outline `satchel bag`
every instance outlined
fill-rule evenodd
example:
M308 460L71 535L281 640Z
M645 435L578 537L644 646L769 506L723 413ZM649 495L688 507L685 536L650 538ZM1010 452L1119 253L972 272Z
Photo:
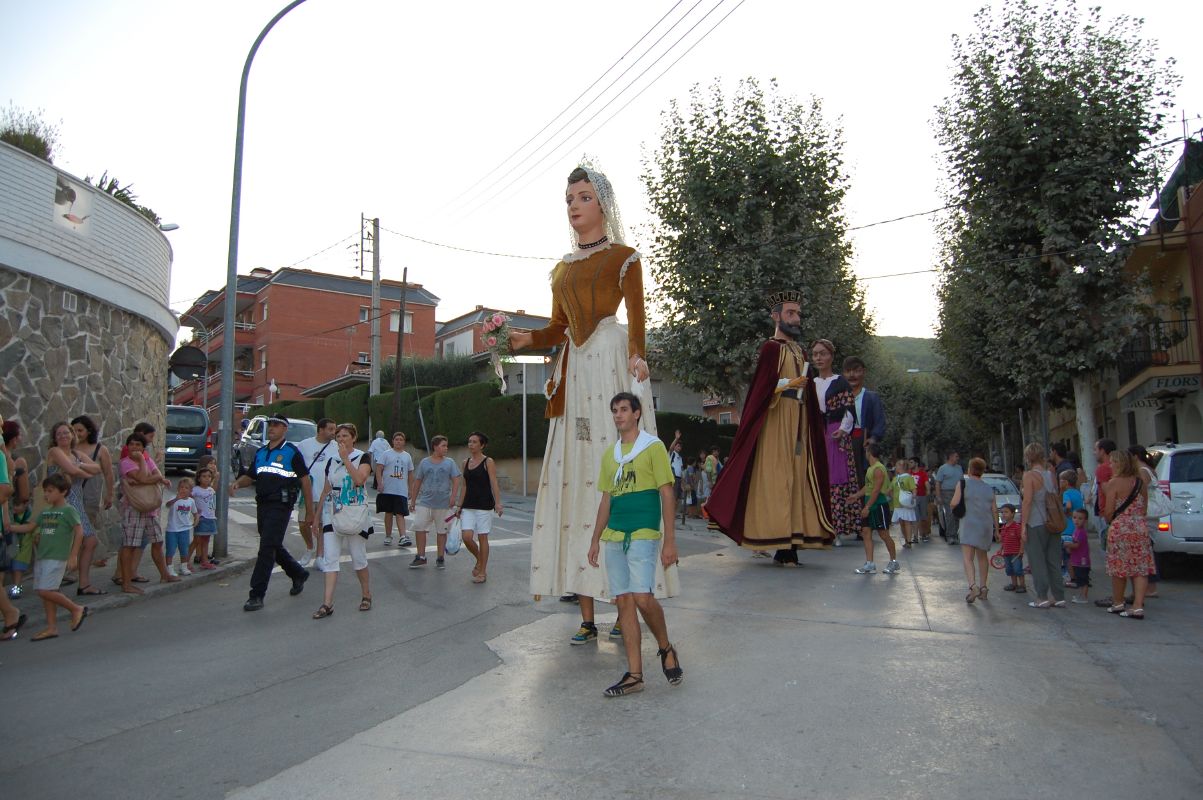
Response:
M162 500L162 485L158 483L152 484L136 484L132 483L126 485L124 491L127 502L137 511L141 513L148 513L159 510Z
M914 508L916 503L914 490L903 488L901 482L899 485L899 494L898 499L899 507L904 508ZM910 485L914 487L914 480L913 476L908 476L910 479Z
M1172 500L1160 488L1156 483L1150 481L1148 489L1148 493L1146 517L1151 518L1159 518L1170 515L1173 511L1173 507Z
M960 501L956 505L952 506L951 510L954 516L958 519L962 519L966 514L967 509L966 502L966 484L963 477L960 481Z
M1048 490L1045 481L1045 473L1038 473L1045 488L1044 505L1046 518L1045 526L1048 531L1055 532L1064 531L1067 525L1063 504L1059 492L1055 490Z
M364 502L347 505L338 504L337 500L334 504L334 510L332 522L335 532L341 535L350 536L359 535L367 531L371 524L371 508Z

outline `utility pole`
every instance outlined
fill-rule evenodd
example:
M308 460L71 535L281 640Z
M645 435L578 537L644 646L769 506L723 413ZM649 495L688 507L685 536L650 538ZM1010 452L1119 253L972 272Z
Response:
M394 393L392 419L393 423L390 427L395 430L399 427L401 412L401 399L400 395L401 387L403 349L403 341L405 325L407 282L408 267L404 267L400 301L399 320L396 345L396 354L393 391Z
M372 274L370 323L371 327L370 378L370 395L380 394L380 380L381 334L380 329L381 287L379 243L379 219L375 217L372 221ZM381 421L370 420L370 426L379 430L384 427Z

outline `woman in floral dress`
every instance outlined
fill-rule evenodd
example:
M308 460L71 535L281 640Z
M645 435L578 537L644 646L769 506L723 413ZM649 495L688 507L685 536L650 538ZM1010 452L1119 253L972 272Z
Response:
M1116 449L1110 456L1113 475L1106 485L1103 514L1109 521L1106 556L1106 568L1112 582L1112 596L1117 602L1108 608L1109 612L1126 618L1139 620L1144 618L1144 603L1149 577L1156 569L1146 518L1147 484L1137 475L1135 459L1128 451ZM1126 609L1124 601L1127 580L1133 583L1133 605Z

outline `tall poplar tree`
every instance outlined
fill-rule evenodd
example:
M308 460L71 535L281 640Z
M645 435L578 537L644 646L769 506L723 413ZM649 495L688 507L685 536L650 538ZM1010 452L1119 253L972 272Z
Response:
M954 40L953 92L937 110L936 130L947 160L950 202L958 206L945 228L940 325L941 350L950 362L948 372L968 406L986 410L992 403L1072 386L1079 437L1085 446L1097 437L1089 375L1110 365L1142 319L1138 287L1123 269L1132 241L1141 231L1142 203L1156 187L1163 152L1155 146L1165 124L1176 79L1172 61L1159 61L1152 43L1141 37L1142 21L1122 16L1108 21L1096 7L1082 14L1072 2L1042 7L1027 0L1006 0L996 15L987 6L975 16L976 32Z
M831 338L840 355L862 354L873 330L862 293L848 267L850 252L842 207L847 183L841 156L842 133L824 120L818 99L804 105L780 95L774 82L766 93L754 79L744 79L729 98L716 83L706 92L695 86L684 109L675 100L664 114L660 144L644 161L643 180L655 220L651 226L651 269L657 285L651 302L662 318L653 341L662 367L691 389L730 396L742 394L754 369L756 349L773 329L763 302L769 293L788 288L802 292L803 336Z

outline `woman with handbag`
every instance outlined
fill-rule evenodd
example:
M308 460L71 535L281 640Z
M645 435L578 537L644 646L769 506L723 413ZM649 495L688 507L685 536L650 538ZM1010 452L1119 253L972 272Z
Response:
M372 471L371 460L364 451L356 449L357 427L349 422L336 427L335 439L338 449L337 454L325 462L326 487L321 518L324 522L321 536L317 541L317 567L324 575L324 601L312 618L321 619L334 614L334 596L344 542L361 587L360 611L369 611L372 605L368 568L367 540L373 532L371 509L366 502L364 487Z
M1023 475L1021 517L1023 524L1021 535L1024 551L1028 556L1036 598L1028 603L1029 607L1041 609L1066 607L1064 582L1060 570L1062 551L1061 531L1064 527L1064 519L1059 496L1051 475L1044 467L1045 461L1044 447L1038 443L1030 443L1024 450L1024 461L1028 468Z
M977 599L988 600L989 549L992 542L998 539L998 513L993 489L981 479L986 470L986 461L976 457L970 460L966 477L954 490L951 504L954 509L964 502L965 511L959 527L959 535L968 590L965 600L971 604ZM975 580L975 561L977 568L977 576Z
M1138 474L1145 486L1147 498L1146 517L1152 521L1172 513L1172 504L1169 498L1161 489L1154 470L1152 461L1145 447L1138 445L1132 445L1127 450L1133 457ZM1148 575L1148 587L1145 594L1145 598L1159 598L1158 588L1160 577L1154 558L1154 571Z
M1147 483L1137 475L1137 460L1126 450L1117 449L1111 453L1112 478L1106 485L1103 508L1104 517L1109 520L1106 560L1107 573L1111 578L1113 603L1107 611L1125 618L1142 620L1149 575L1155 571L1155 562L1146 518L1147 500ZM1124 604L1125 590L1129 579L1133 585L1133 602L1130 610Z
M143 590L132 584L148 582L145 578L137 575L137 567L147 543L152 546L152 556L163 583L178 582L180 578L168 575L163 550L164 537L159 518L163 485L170 486L170 482L162 476L150 455L145 452L146 439L141 433L131 433L126 440L125 451L127 455L120 459L119 467L122 487L121 507L122 539L119 557L119 572L113 579L121 584L123 594L143 594Z

